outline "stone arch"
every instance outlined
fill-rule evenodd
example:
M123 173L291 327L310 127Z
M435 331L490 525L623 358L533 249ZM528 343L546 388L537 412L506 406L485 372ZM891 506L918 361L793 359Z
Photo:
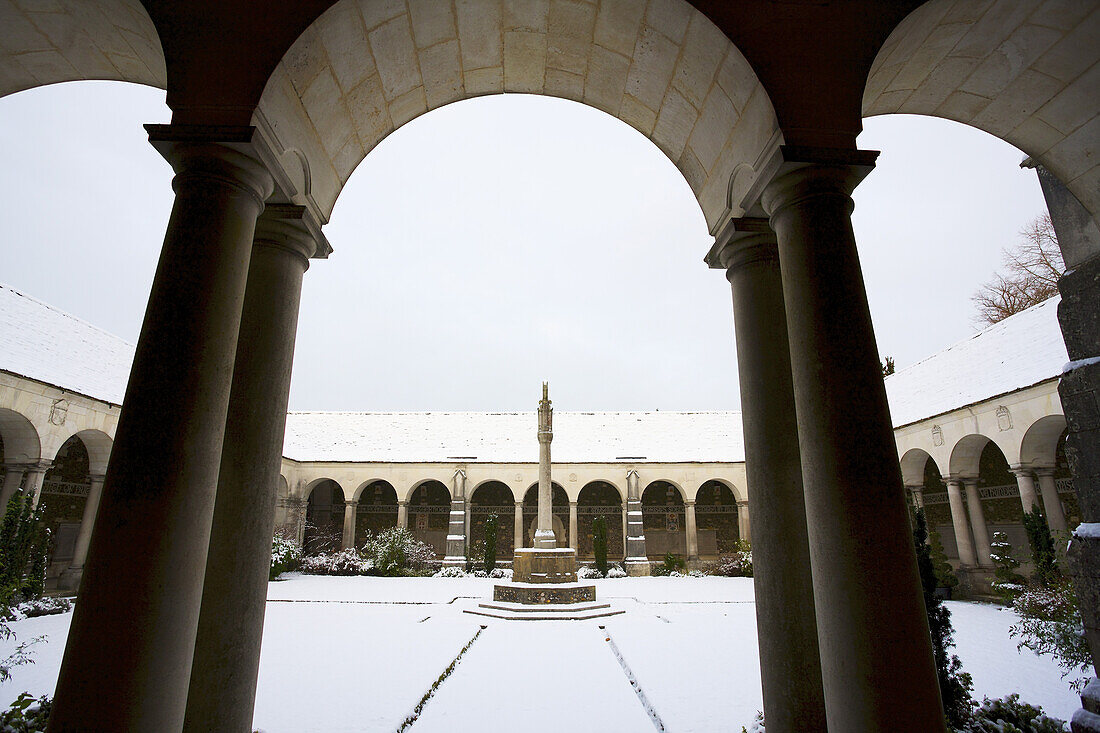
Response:
M447 485L436 479L427 479L416 482L407 494L408 527L416 538L432 546L436 551L437 555L442 557L446 550L446 540L451 502L451 495Z
M1054 467L1060 440L1067 427L1067 423L1063 415L1048 415L1037 420L1029 426L1022 439L1020 450L1020 464L1039 467Z
M726 219L750 185L752 176L733 176L738 167L756 161L767 145L778 139L778 124L770 99L747 60L720 29L686 1L561 3L539 0L518 4L473 0L459 4L339 0L302 33L277 65L263 92L253 119L277 141L277 155L292 151L306 161L310 197L327 219L343 185L361 160L391 132L415 118L443 105L487 94L524 93L548 95L584 103L619 118L653 141L677 166L693 190L712 232Z
M697 487L694 494L693 501L697 501L699 496L699 492L709 483L715 482L721 484L731 492L736 501L746 501L747 497L733 482L720 478L709 478Z
M863 99L863 116L904 113L936 116L974 126L1009 142L1037 160L1071 190L1096 219L1100 213L1100 112L1095 103L1095 88L1100 75L1100 7L1090 3L1051 4L1033 0L996 0L990 3L957 3L952 0L931 0L920 5L895 28L878 53L870 71Z
M107 434L95 429L86 429L71 434L61 442L51 459L53 464L43 477L40 504L43 508L43 522L51 532L49 577L57 575L66 569L73 559L78 532L85 513L89 509L88 500L92 476L102 476L106 470L113 440Z
M593 524L597 517L603 517L607 524L608 558L625 558L623 515L625 496L612 482L604 480L596 480L586 483L581 489L577 497L578 513L578 557L586 559L594 558L593 533Z
M739 498L729 482L719 479L710 479L703 483L696 492L695 505L698 551L700 557L714 558L736 551L740 533Z
M497 560L506 560L512 557L514 548L515 526L515 497L512 489L508 484L500 480L490 479L477 484L469 494L470 530L468 541L472 548L476 548L480 542L484 542L486 536L485 527L489 514L496 514L498 521L496 544ZM475 550L472 555L473 559L480 560L483 554Z
M40 9L26 3L15 3L8 0L3 15L5 43L0 52L0 97L38 86L76 80L108 80L134 82L164 89L167 84L165 60L158 32L140 0L99 0L93 3L43 3Z
M66 441L76 437L82 442L88 454L89 464L89 473L93 475L98 474L105 474L113 444L113 438L104 432L96 429L86 429L77 432L67 438Z
M564 547L568 545L568 538L567 533L569 509L569 498L564 488L556 482L552 481L551 501L553 530L559 547ZM524 547L533 547L534 534L537 524L538 484L536 483L528 488L524 495L522 510L524 528Z
M960 439L951 450L949 462L949 473L958 476L977 476L979 471L979 465L982 452L988 443L993 442L987 436L979 434L969 434Z
M306 506L306 519L303 543L304 550L308 554L338 550L341 545L345 506L345 493L343 487L334 479L322 477L310 481L305 488Z
M516 496L515 490L508 482L497 479L485 479L473 486L472 490L468 490L469 496L472 498L478 489L489 484L502 484L507 487L512 496L513 506L516 501L519 501L519 497Z
M353 494L353 501L357 503L356 512L354 546L359 547L367 532L374 534L398 526L398 495L391 483L380 479L372 479L359 486Z
M646 553L651 560L661 560L668 553L687 559L685 502L686 494L682 488L672 481L661 479L650 482L643 491L641 497L643 517L643 527L646 539Z
M41 441L37 430L31 421L20 413L10 409L0 408L0 440L3 446L3 461L10 464L35 462L41 459Z
M930 460L935 461L928 452L919 448L911 448L901 458L900 463L905 486L924 486L927 463Z

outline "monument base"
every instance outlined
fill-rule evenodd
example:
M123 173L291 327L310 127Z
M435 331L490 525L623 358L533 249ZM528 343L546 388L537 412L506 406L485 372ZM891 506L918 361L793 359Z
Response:
M610 603L587 602L564 604L529 604L495 601L491 603L482 603L475 609L466 609L464 613L508 620L541 621L579 621L622 614L624 610L611 607Z
M647 558L627 558L623 564L624 570L629 577L646 577L651 575L651 565Z
M533 584L517 584L495 585L493 600L497 602L530 605L565 604L575 604L595 601L595 585L583 585L575 583Z
M576 582L576 551L571 548L519 548L514 551L513 570L513 583L551 584Z

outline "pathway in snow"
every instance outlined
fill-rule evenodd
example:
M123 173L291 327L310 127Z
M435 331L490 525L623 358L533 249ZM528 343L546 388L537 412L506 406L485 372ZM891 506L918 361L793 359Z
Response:
M490 623L448 680L444 682L410 730L414 733L453 733L457 731L530 731L534 733L569 731L596 731L642 733L655 728L607 643L604 635L594 622L517 622L497 620Z

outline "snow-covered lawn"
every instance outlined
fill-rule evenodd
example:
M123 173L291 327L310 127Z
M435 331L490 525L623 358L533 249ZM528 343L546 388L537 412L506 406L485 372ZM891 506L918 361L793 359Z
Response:
M409 731L641 731L652 729L651 716L658 718L669 731L738 731L762 707L751 580L736 578L654 578L595 580L598 596L627 612L618 616L583 622L508 622L461 613L491 596L493 580L474 578L405 579L291 576L270 585L254 726L269 733L319 731L395 731L463 648L477 635L450 676L442 682ZM1080 704L1051 661L1017 649L1007 631L1015 616L993 605L952 602L958 655L974 679L976 696L1000 697L1013 691L1052 714L1067 719ZM70 613L12 623L19 640L45 634L49 642L34 646L35 665L13 669L13 679L0 688L0 704L6 705L25 689L37 695L53 692L70 618ZM9 654L16 641L0 643L0 656Z

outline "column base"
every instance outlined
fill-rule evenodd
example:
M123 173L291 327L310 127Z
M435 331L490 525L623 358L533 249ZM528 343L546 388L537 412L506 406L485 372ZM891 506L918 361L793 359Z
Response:
M555 549L557 546L557 541L553 530L536 530L533 542L535 548L544 549Z
M623 563L624 569L628 577L647 577L651 575L651 568L650 563L647 558L641 557L634 557L632 558L626 558Z
M467 558L461 554L456 556L445 556L442 562L442 567L458 567L465 570L467 562Z
M83 566L79 567L68 567L59 577L57 583L58 589L65 591L74 591L78 590L82 576L83 570Z

